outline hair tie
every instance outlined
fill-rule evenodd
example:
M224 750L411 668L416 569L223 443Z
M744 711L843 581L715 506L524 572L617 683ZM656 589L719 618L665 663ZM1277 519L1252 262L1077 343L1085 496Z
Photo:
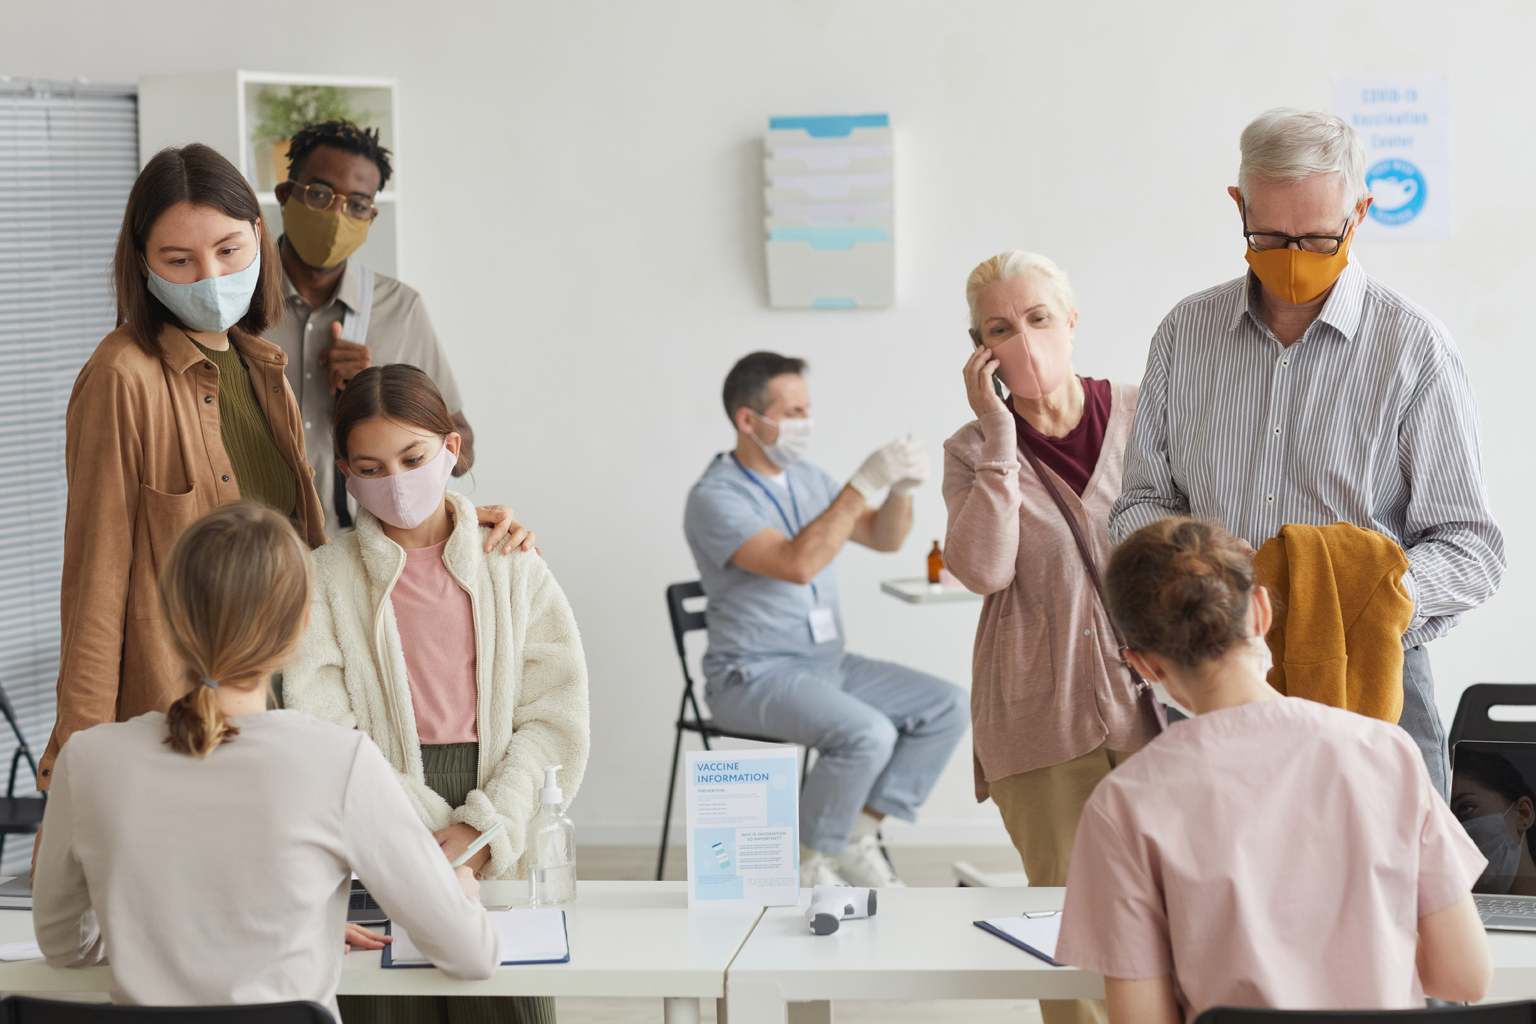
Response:
M211 679L200 677L200 682L212 689L217 690L219 686L219 683Z

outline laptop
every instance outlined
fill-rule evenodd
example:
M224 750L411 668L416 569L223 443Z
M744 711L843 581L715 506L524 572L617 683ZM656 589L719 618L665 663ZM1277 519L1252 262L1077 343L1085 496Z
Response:
M1451 810L1490 864L1473 886L1474 901L1486 929L1536 932L1536 743L1477 741L1461 741L1452 750Z
M351 883L351 889L347 919L349 923L364 924L380 924L388 920L388 915L369 894L361 881L354 878ZM1533 930L1536 930L1536 923L1533 923Z

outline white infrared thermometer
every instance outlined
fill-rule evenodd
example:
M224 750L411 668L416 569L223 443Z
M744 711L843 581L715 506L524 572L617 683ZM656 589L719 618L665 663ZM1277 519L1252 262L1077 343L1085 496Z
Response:
M820 885L813 887L811 903L804 916L810 932L817 935L827 935L837 931L842 920L862 919L874 916L877 908L877 890L863 887Z

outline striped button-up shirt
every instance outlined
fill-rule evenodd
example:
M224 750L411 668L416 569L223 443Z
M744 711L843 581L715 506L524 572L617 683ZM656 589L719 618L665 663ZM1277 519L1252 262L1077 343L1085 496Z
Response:
M1166 514L1184 514L1219 522L1256 548L1290 522L1325 526L1342 520L1389 536L1406 551L1411 571L1403 578L1416 609L1403 645L1413 646L1446 634L1464 612L1483 604L1497 589L1506 566L1502 535L1488 506L1475 399L1461 359L1446 328L1436 318L1366 274L1352 256L1318 317L1292 346L1283 346L1260 318L1256 283L1249 275L1186 298L1164 319L1152 341L1125 464L1122 492L1111 511L1110 528L1115 541Z

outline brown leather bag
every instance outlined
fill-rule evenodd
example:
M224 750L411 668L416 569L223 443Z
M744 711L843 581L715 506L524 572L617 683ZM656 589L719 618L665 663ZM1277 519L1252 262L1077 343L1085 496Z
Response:
M1091 550L1080 524L1035 454L1021 439L1019 449L1031 466L1057 506L1070 529L1114 636L1121 663L1131 674L1137 693L1138 704L1143 715L1147 716L1155 733L1160 733L1168 727L1167 709L1157 698L1151 685L1124 656L1125 646L1107 606L1102 579Z

